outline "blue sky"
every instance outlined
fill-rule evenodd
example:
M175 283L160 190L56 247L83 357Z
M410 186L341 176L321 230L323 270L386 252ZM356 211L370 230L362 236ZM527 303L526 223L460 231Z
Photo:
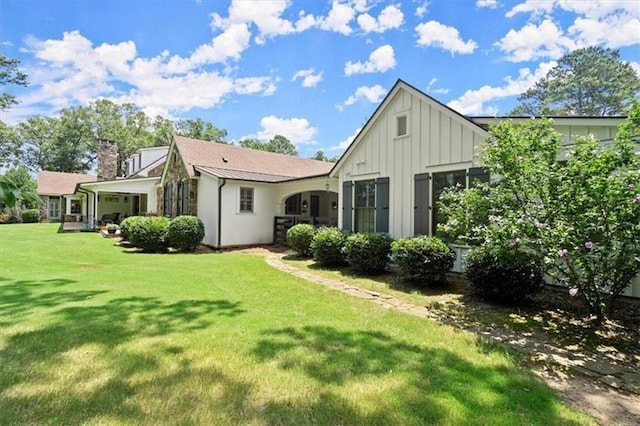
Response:
M340 154L399 77L462 113L470 115L506 115L517 103L517 96L545 75L559 57L579 47L598 46L615 48L640 74L640 7L638 1L562 0L511 1L489 0L378 1L374 0L294 1L142 1L68 1L2 0L0 4L0 48L4 56L19 59L32 84L27 88L7 90L17 95L21 104L2 113L2 121L13 124L33 114L55 116L61 108L86 104L102 97L118 102L134 102L152 116L159 114L169 118L202 118L228 131L230 141L251 137L266 140L281 133L296 144L301 156L310 156L321 148L330 156Z

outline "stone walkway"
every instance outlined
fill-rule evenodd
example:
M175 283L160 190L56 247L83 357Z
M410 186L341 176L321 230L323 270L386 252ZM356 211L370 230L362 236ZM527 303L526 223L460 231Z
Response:
M309 281L343 292L351 296L367 300L389 309L394 309L418 317L430 319L465 329L497 344L503 345L528 354L532 360L555 365L567 370L583 375L595 382L593 392L599 393L593 398L600 398L605 393L598 384L615 391L607 404L618 404L625 415L612 419L621 424L640 424L640 372L636 369L615 362L603 354L594 353L584 354L555 346L542 336L529 333L519 333L499 328L475 327L422 306L411 304L390 295L359 288L338 280L324 277L295 267L283 262L281 253L271 253L266 256L267 263L276 268ZM558 382L557 372L556 377L555 389L562 392L562 383ZM611 420L611 417L600 418L601 421ZM598 412L603 407L598 407L595 414L598 419ZM577 395L571 395L568 399L577 399ZM545 379L550 380L549 375L545 373ZM589 395L582 395L588 400Z

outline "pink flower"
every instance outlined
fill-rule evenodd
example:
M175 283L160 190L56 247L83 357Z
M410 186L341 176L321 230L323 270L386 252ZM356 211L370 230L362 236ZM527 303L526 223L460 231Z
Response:
M563 257L568 256L568 250L566 249L562 249L558 250L558 253L559 257Z
M634 202L639 203L640 203L640 194L637 194L634 198Z
M576 288L572 288L569 290L569 294L571 297L575 297L577 295L578 291L578 289Z
M594 244L590 241L586 241L584 245L587 250L588 248L588 250L592 249Z

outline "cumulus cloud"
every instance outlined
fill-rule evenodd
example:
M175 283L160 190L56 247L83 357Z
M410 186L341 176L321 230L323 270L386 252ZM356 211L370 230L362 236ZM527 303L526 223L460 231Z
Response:
M242 29L246 26L234 24L221 34L213 39L212 45L199 46L190 57L171 56L167 50L152 58L139 58L135 44L129 41L113 44L104 43L96 46L78 31L66 32L61 39L39 40L32 37L26 41L27 48L49 72L30 75L32 92L22 99L20 107L30 111L37 102L45 110L51 107L61 108L76 104L86 104L98 98L108 98L117 102L131 102L141 106L146 112L170 116L172 111L186 111L193 108L209 108L219 104L232 94L250 94L269 95L275 92L277 86L270 76L237 77L201 65L225 60L230 55L237 55L242 49L242 43L236 43L248 34ZM211 50L213 45L220 48Z
M284 136L297 146L302 145L312 145L316 143L315 139L317 132L317 128L311 126L307 119L303 118L281 118L271 115L261 118L260 124L263 130L258 131L255 137L261 140L269 140L278 135Z
M498 7L498 3L497 0L477 0L476 2L476 6L480 8L487 8L494 9Z
M404 14L400 9L399 5L389 5L382 10L378 18L376 18L367 13L362 14L358 16L357 21L361 29L365 32L372 32L381 33L391 29L397 29L404 23Z
M590 18L577 18L567 32L575 38L577 43L582 46L603 45L609 48L618 48L638 44L640 37L640 18L629 15L621 14L613 14L600 19Z
M564 35L563 31L554 22L549 19L545 19L540 25L529 23L519 30L511 30L501 39L494 45L507 54L506 59L512 62L518 62L534 60L541 58L548 58L555 59L559 58L569 51L577 48L576 43Z
M332 3L332 7L327 16L318 20L319 26L322 30L337 32L346 35L352 34L353 30L349 24L355 19L356 11L351 5L335 0Z
M428 1L425 1L417 7L415 13L415 15L421 18L428 12L428 5L429 5Z
M395 67L396 63L394 51L392 45L384 45L373 51L369 56L368 60L364 62L359 61L355 63L349 61L345 64L344 73L348 76L355 74L385 72Z
M362 129L361 127L355 130L355 132L337 145L330 147L330 150L335 151L343 151L347 149L355 139Z
M385 88L380 85L376 85L372 86L362 86L357 88L354 94L350 95L343 103L336 106L337 109L342 112L346 106L352 105L359 101L359 100L364 99L372 103L378 103L383 99L387 92Z
M316 73L314 68L310 68L308 69L300 70L295 73L291 80L291 81L295 81L299 78L303 79L302 80L302 86L307 88L316 87L318 83L322 80L322 72Z
M449 93L449 89L445 88L436 88L435 86L438 80L437 78L432 78L428 84L426 89L427 93L441 94L445 94Z
M468 90L460 97L448 103L447 105L462 114L473 115L494 115L498 113L498 109L494 106L486 105L487 103L505 98L519 95L531 87L548 73L553 67L558 64L554 61L544 63L540 63L537 69L533 72L528 68L521 68L516 78L509 76L504 79L505 83L504 85L497 87L486 85L474 90Z
M472 40L464 41L460 36L459 32L456 28L444 25L434 20L428 22L419 24L415 28L418 37L417 44L422 47L437 47L450 52L453 54L457 53L462 54L471 54L478 46L476 42Z

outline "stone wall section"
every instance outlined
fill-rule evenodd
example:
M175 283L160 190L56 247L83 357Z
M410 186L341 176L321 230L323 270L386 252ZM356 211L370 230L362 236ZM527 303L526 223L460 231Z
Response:
M98 142L98 156L97 179L98 181L115 180L117 176L118 164L118 149L116 143L113 141L105 139L100 139Z
M197 211L197 185L198 181L195 179L190 179L184 166L184 163L178 151L174 149L165 164L166 174L163 186L159 187L157 195L158 203L158 212L165 216L171 217L175 217L177 213L178 194L179 188L185 180L189 180L189 194L188 211L181 214L196 215ZM164 205L165 187L168 185L172 202L170 207L171 211L164 212Z

